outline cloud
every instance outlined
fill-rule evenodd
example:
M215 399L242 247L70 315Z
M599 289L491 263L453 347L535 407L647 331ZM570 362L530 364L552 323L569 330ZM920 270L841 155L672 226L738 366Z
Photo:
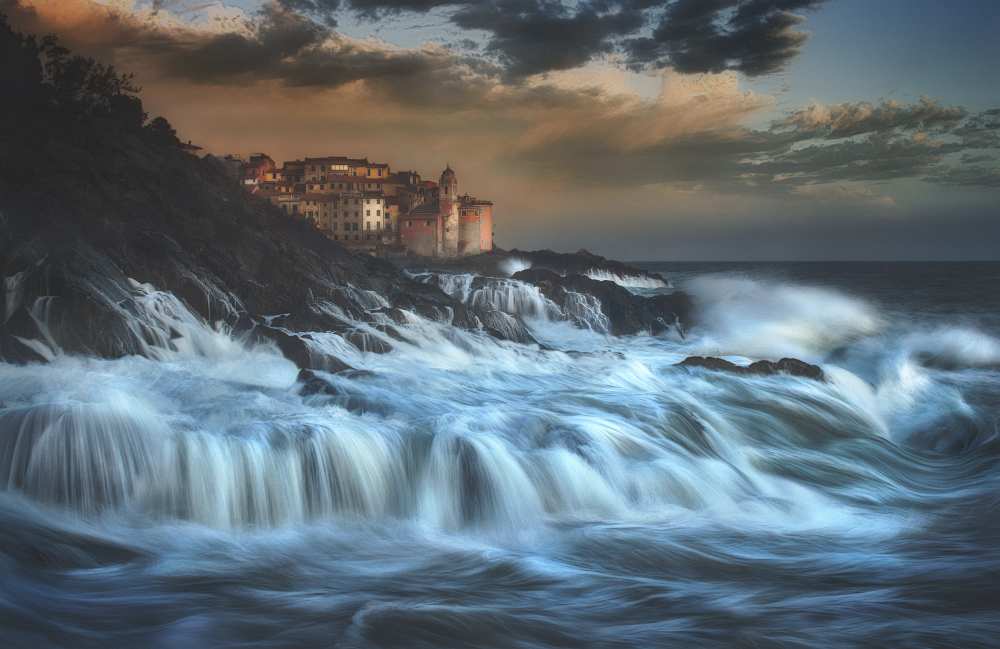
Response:
M615 38L632 33L641 28L645 22L642 12L629 8L619 8L614 11L600 11L592 5L584 3L572 10L560 3L543 0L496 0L466 5L452 15L452 21L461 28L468 30L481 30L492 34L484 51L495 56L511 78L519 78L555 70L566 70L584 65L598 55L612 53Z
M776 124L774 128L788 128L804 134L832 139L849 137L874 132L884 132L897 130L933 129L951 127L968 115L964 108L943 106L929 98L922 97L917 103L906 105L890 100L876 105L868 102L844 103L833 105L814 104L804 109L795 111Z
M624 53L633 69L672 67L684 73L715 72L734 70L753 76L775 72L799 53L809 34L796 29L804 20L793 11L818 7L824 0L623 0L279 0L286 9L309 13L334 26L340 13L349 12L362 19L375 20L389 15L418 14L443 9L453 24L471 34L484 33L488 35L483 52L503 66L509 79L576 67L612 53Z
M814 8L822 4L822 0L677 0L667 6L651 36L633 38L625 44L633 66L671 66L682 73L717 72L735 70L751 76L763 75L777 71L798 54L808 37L807 33L796 29L805 20L793 11Z
M741 90L737 70L763 60L756 55L732 58L719 73L683 74L671 69L663 71L660 95L641 96L629 88L640 76L610 62L574 67L630 28L603 18L656 9L640 0L592 0L570 9L533 0L452 3L455 14L484 26L494 16L488 42L500 64L438 45L401 49L376 40L352 39L305 16L301 11L339 10L420 11L430 3L412 2L343 5L315 0L265 4L258 14L229 16L222 27L177 19L168 2L156 7L156 15L119 10L87 0L5 0L15 23L37 32L60 31L71 45L141 71L140 83L167 108L187 114L189 106L225 105L237 88L248 88L244 102L267 102L256 124L245 124L246 133L273 133L280 147L313 146L319 131L341 139L346 132L361 133L448 157L447 150L475 151L477 159L508 177L618 190L659 187L721 193L835 198L839 192L821 187L910 179L950 186L996 186L995 162L1000 149L1000 109L974 113L926 98L913 102L816 104L790 112L767 128L747 128L748 119L774 107L774 98ZM790 24L789 11L815 6L815 1L679 1L669 4L653 37L685 40L684 58L716 37L748 42L736 33L763 25ZM575 50L548 32L574 33L590 20L589 36ZM572 69L514 79L509 74L562 66ZM534 39L564 59L561 63L528 46Z

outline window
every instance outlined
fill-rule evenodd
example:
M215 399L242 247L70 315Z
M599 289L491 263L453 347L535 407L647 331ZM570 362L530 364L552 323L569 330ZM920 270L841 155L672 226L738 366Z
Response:
M381 216L381 211L382 210L378 209L376 211L376 216Z
M371 215L371 210L369 209L370 210L366 210L366 216L370 217Z
M369 222L367 222L366 227L367 230L371 230L372 228L372 224L369 220Z

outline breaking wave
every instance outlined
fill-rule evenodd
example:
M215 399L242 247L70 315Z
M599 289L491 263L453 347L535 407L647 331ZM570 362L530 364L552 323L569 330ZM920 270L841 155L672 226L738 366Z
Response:
M610 281L626 288L653 289L673 288L669 283L655 277L640 275L624 275L613 273L609 271L601 269L590 269L585 274L590 278L599 281Z
M993 368L1000 367L1000 340L974 329L961 327L943 327L934 330L910 334L903 340L903 346L920 362L929 366L947 369L976 368Z
M500 262L500 270L508 276L511 276L521 271L530 269L532 266L532 262L523 258L515 257L509 257Z
M743 355L758 358L794 357L815 362L837 347L879 331L885 324L883 318L870 304L832 289L779 283L774 281L724 275L694 278L687 287L694 295L699 310L698 321L701 325L699 347L703 353Z

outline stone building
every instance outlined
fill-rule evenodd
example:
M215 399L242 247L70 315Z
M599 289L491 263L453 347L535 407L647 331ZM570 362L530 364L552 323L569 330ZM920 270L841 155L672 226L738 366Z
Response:
M401 246L408 252L422 256L451 257L471 255L493 250L493 215L491 202L459 194L457 174L448 165L442 174L437 187L426 187L427 198L399 218L399 233Z

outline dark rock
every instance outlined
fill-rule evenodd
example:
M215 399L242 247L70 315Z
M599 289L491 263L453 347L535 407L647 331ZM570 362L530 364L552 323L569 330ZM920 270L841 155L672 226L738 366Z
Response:
M36 340L43 341L44 337L35 320L24 306L20 306L17 310L12 313L0 328L0 359L10 363L46 362L47 358L24 342L28 340Z
M416 270L456 272L471 272L483 275L497 277L506 276L508 262L514 259L529 262L532 268L550 270L560 275L585 274L592 270L602 271L621 276L637 276L666 281L663 276L625 263L613 260L582 250L572 253L561 253L550 250L524 251L515 249L509 251L495 249L487 253L455 259L406 259L403 263L409 268Z
M655 335L675 327L681 333L688 326L693 308L691 298L680 290L669 294L647 297L634 294L613 282L595 280L583 275L561 275L545 268L533 268L516 273L512 278L533 284L539 288L545 296L560 306L566 306L568 292L584 293L597 298L600 302L602 311L610 322L612 335L628 335L647 331Z
M297 393L303 396L309 396L317 394L324 394L332 396L340 396L342 392L333 385L310 370L305 369L301 369L297 377L297 383L302 384Z
M526 344L537 344L537 341L520 318L495 310L486 310L480 314L483 330L496 338Z
M789 358L783 358L777 362L764 360L757 361L747 366L741 366L721 358L713 357L691 356L677 364L686 367L694 367L717 371L723 371L736 374L749 375L765 375L786 374L820 381L825 379L822 368L797 359Z

